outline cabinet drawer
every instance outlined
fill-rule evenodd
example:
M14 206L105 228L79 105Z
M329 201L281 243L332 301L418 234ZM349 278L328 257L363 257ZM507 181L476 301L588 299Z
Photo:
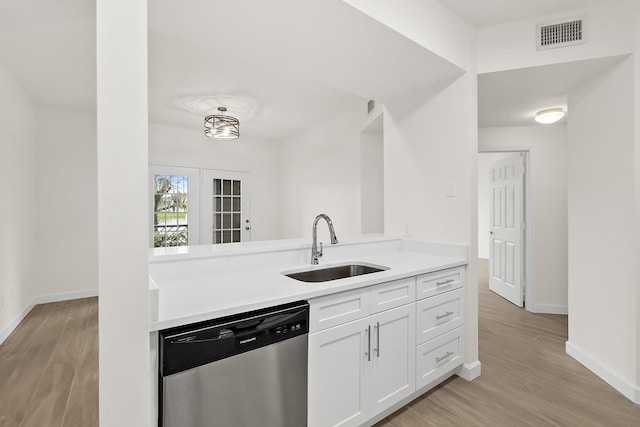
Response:
M463 328L460 327L451 331L417 347L416 361L417 367L417 379L416 388L419 389L428 385L442 375L462 364L464 359L464 349Z
M372 314L414 302L416 293L415 289L416 277L403 279L372 286L370 289L370 310Z
M417 277L417 299L427 298L441 293L455 289L460 288L464 285L464 267L457 267L457 268L434 272L421 275Z
M429 298L418 301L416 305L417 309L417 343L419 344L430 340L462 325L464 321L464 289L459 289L448 292Z
M369 315L369 288L364 288L321 297L310 300L310 332L322 330L365 317Z

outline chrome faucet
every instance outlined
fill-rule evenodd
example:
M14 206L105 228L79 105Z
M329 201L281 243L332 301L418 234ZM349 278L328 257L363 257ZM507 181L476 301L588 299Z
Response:
M331 241L331 244L337 244L338 240L335 234L333 225L331 219L325 214L318 214L313 223L312 231L313 239L312 244L311 265L317 265L319 258L323 256L322 242L320 242L320 247L318 251L317 238L317 225L320 219L324 219L327 222L329 229Z

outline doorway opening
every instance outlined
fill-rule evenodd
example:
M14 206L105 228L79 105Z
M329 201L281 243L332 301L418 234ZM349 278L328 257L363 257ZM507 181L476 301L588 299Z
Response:
M529 150L513 149L488 149L480 151L478 158L478 228L479 284L488 283L489 289L519 307L533 306L535 284L531 277L532 267L531 251L532 233L532 225L530 196L531 191Z

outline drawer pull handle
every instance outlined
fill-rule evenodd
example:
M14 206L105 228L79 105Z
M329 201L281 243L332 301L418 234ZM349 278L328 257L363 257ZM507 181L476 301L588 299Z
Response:
M444 356L436 358L436 362L439 363L444 360L450 357L455 353L452 352L447 352Z
M440 320L449 316L453 315L455 313L453 312L447 312L446 314L440 315L436 315L436 320Z
M377 348L373 349L376 351L378 359L380 356L380 324L378 321L374 327L376 329L377 339Z
M371 359L371 331L370 327L367 327L365 330L368 336L368 351L364 353L367 357L367 359L370 363Z
M448 279L446 280L441 282L437 282L436 285L439 286L443 286L451 283L455 281L454 279Z

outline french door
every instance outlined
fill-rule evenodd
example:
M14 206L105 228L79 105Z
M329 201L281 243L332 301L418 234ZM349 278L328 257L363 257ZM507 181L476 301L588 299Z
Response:
M150 204L151 220L150 247L159 247L182 246L201 244L216 244L251 241L251 175L247 172L225 171L184 167L150 165Z
M151 219L150 247L164 247L194 245L200 243L200 170L195 168L149 165L151 189L150 195Z
M210 243L215 244L251 241L251 220L250 216L251 208L251 187L250 176L248 172L225 171L202 169L202 226L201 243Z

